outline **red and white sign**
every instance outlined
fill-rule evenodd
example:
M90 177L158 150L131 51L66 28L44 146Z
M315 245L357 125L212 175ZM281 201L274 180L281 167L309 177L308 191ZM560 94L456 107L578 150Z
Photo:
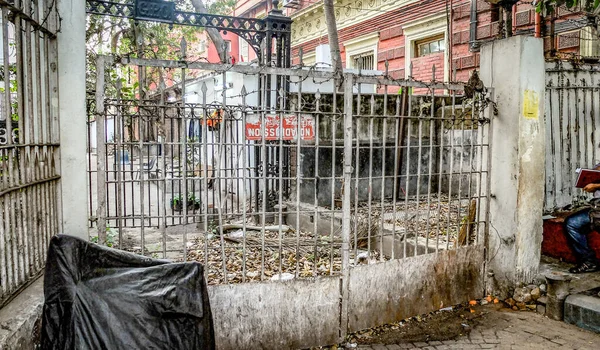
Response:
M301 116L300 126L298 126L298 117L294 115L279 116L273 115L268 115L264 117L265 123L264 130L265 140L297 140L297 134L300 132L301 139L305 141L314 140L315 136L314 118L310 116ZM248 116L246 123L246 140L262 140L262 130L260 116Z

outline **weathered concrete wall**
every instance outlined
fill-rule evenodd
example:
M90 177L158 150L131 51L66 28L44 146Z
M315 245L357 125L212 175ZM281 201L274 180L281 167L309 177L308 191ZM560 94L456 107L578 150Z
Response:
M340 329L340 277L328 277L314 281L300 280L212 286L208 288L218 350L263 349L293 349L327 345L339 342ZM465 248L353 268L350 273L349 326L351 331L367 328L436 310L442 307L457 304L483 295L483 281L481 263L484 257L481 245ZM31 350L39 337L38 330L43 302L43 282L41 278L0 311L0 349Z
M340 284L339 278L325 278L314 281L302 281L254 283L231 285L209 286L209 294L215 328L218 350L265 349L295 349L337 343L339 335L339 318Z
M43 293L43 277L36 281L8 304L0 310L0 349L21 350L30 350L35 348L35 344L39 342L41 321L42 308L44 300Z
M85 66L85 31L86 25L85 2L80 0L58 0L58 10L61 17L61 29L58 35L58 53L59 97L58 101L51 101L52 107L59 107L60 143L60 165L62 200L62 232L85 239L88 238L88 227L87 196L82 194L87 193L86 155L86 138L87 132L85 94L86 89L85 82L86 71Z
M543 122L544 112L545 77L542 39L518 36L488 44L482 48L481 61L481 76L485 86L494 87L495 97L499 114L492 120L491 169L491 191L492 199L490 204L492 232L489 236L489 249L493 258L489 263L489 267L494 276L493 285L488 286L496 295L503 296L518 282L530 282L537 273L541 254L542 228L542 212L544 196L545 162L545 130Z
M394 260L379 264L359 266L350 270L349 331L351 332L387 323L398 321L412 316L426 313L473 299L482 297L484 292L482 270L483 246L471 246L464 248L399 260Z

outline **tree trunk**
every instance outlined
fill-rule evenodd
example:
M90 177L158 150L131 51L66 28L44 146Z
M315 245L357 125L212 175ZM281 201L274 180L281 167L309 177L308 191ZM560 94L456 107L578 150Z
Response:
M228 59L226 50L225 43L218 30L214 28L206 28L207 33L210 39L215 46L218 53L220 59L222 63L227 63ZM197 13L207 13L207 10L202 0L193 0L191 1Z
M339 42L336 22L334 9L333 0L324 0L324 9L325 19L327 27L328 33L328 39L330 47L331 56L332 62L332 67L336 76L341 77L342 75L342 64L341 55L339 47Z

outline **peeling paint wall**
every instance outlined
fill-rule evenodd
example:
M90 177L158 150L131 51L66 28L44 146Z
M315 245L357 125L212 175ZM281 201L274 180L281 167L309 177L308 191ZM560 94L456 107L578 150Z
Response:
M483 296L483 246L472 246L467 248L442 252L372 265L359 266L350 271L349 331L352 332L371 327L401 320L412 316L426 313Z
M493 252L489 264L494 277L490 292L503 298L518 283L530 283L537 273L541 254L542 228L542 212L544 200L545 166L545 142L544 111L545 73L543 50L543 43L541 39L519 36L494 42L482 47L481 64L482 68L481 76L485 86L493 86L498 112L492 123L491 160L491 228L492 232L489 236L489 251ZM511 56L512 60L500 59Z
M341 277L332 277L309 281L270 282L215 286L209 287L218 350L261 349L292 349L335 344L339 342L340 320ZM479 245L399 260L357 267L350 269L349 326L350 332L404 319L483 296L483 247Z
M310 281L293 280L288 282L249 283L245 284L209 286L209 294L215 329L218 350L267 349L295 349L337 343L339 335L340 278L331 277Z

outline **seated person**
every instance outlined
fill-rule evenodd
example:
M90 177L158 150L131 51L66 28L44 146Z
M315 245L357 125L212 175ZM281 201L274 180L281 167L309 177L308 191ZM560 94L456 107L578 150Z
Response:
M565 221L565 225L567 233L567 239L573 249L577 259L577 266L570 269L570 273L581 273L592 272L600 270L600 261L596 258L595 253L589 246L587 239L587 234L591 233L591 222L589 214L591 208L586 208L568 217ZM583 190L589 193L593 193L596 198L600 197L600 183L593 183L585 186ZM600 164L595 167L596 170L600 170Z

